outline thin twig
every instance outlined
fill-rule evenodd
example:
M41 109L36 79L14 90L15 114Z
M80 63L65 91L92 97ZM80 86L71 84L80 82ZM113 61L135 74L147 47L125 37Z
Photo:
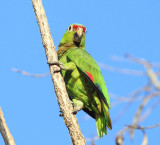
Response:
M111 98L119 102L133 102L138 101L142 99L142 96L141 96L138 98L134 97L130 97L126 96L126 97L119 96L115 94L111 93L109 93L110 98Z
M69 99L65 86L65 84L60 72L55 73L56 70L59 70L59 67L55 65L49 65L51 75L54 86L55 91L56 95L61 111L63 114L64 121L67 128L68 128L73 145L85 145L86 143L84 136L82 134L77 121L76 117L73 113L73 107L70 100ZM36 15L37 21L40 31L42 39L43 45L44 46L47 58L47 62L54 62L58 61L55 47L51 34L46 16L42 3L42 0L32 0L33 8Z
M112 55L109 57L114 61L125 62L129 62L128 59L125 58L120 56Z
M147 61L147 63L149 62L145 59L140 58L142 59L140 59L133 56L129 54L126 54L125 57L133 62L140 63L141 64L145 64ZM153 67L160 68L160 63L151 62L150 65Z
M15 145L15 143L14 139L11 134L9 130L5 121L3 113L0 107L0 133L1 133L5 143L5 145Z
M122 145L124 140L124 134L128 131L128 127L124 127L123 129L119 131L117 135L115 140L116 144L117 145Z
M160 82L157 75L152 68L151 64L146 60L144 59L139 59L129 54L127 54L126 57L132 61L140 64L144 65L144 66L146 69L147 74L151 81L155 87L156 88L159 90L160 90Z
M132 126L137 126L139 118L140 115L143 109L149 101L151 99L156 96L160 95L160 92L156 92L154 93L153 93L144 98L144 99L140 105L134 117L133 121ZM134 135L134 130L132 127L130 130L130 135L132 139Z
M159 106L160 100L159 98L151 107L147 109L145 113L139 118L139 122L140 122L144 121L153 110L158 104Z
M126 60L131 60L132 62L140 64L144 66L146 70L146 74L144 71L144 73L149 79L149 84L145 86L146 87L142 90L140 90L140 93L144 92L148 92L150 94L143 99L142 102L137 110L133 119L133 122L131 126L128 126L121 130L118 134L116 138L116 143L117 145L121 145L123 144L124 132L125 134L128 130L130 133L131 138L133 138L134 133L134 129L141 129L143 133L143 140L142 145L147 145L148 143L147 135L145 134L144 129L149 129L160 126L160 124L157 124L152 126L146 127L142 127L138 126L138 124L140 121L140 119L144 119L143 120L148 116L150 112L152 112L155 107L160 103L160 99L153 104L146 112L142 117L144 118L140 118L140 116L143 110L153 97L158 96L160 95L160 81L158 77L160 75L160 71L159 69L156 73L152 67L155 67L160 68L160 64L158 63L150 63L146 60L144 59L140 59L128 54L126 56L127 59L124 58L115 56L112 56L112 59L116 61L128 62L130 62ZM114 99L119 103L120 102L128 102L128 103L125 107L127 108L122 109L116 119L118 118L119 119L128 108L128 106L136 100L136 97L139 97L139 91L138 93L136 92L138 94L135 94L133 101L132 99L123 97L111 96ZM142 75L140 71L140 74L135 71L135 72L128 70L130 71L123 69L118 69L113 67L102 65L102 67L112 71L116 71L121 73L125 73L137 75ZM156 90L155 92L155 89L158 89L158 91Z
M113 123L116 123L121 117L128 109L128 108L132 106L130 105L137 99L142 99L140 97L138 98L139 95L144 91L148 89L149 85L148 83L147 85L146 85L131 93L126 97L124 98L128 98L131 100L129 101L128 102L121 110L122 111L119 111L118 115L113 119Z
M155 128L160 126L160 122L159 124L156 124L152 126L145 127L139 126L135 126L129 125L124 128L124 129L119 132L116 138L116 144L118 145L122 145L123 143L124 137L124 133L127 132L128 128L137 129L143 130L142 131L144 136L143 140L142 145L147 145L148 141L147 137L144 131L146 129L150 129Z
M105 63L99 63L97 64L101 67L100 68L111 71L125 74L131 75L144 76L146 75L146 73L142 71L132 70L124 68L118 68L104 64Z
M147 129L151 129L157 127L159 127L160 126L160 122L159 124L156 124L152 126L143 127L141 126L135 126L129 125L126 127L130 128L137 129L143 129L141 130Z
M110 98L115 99L118 103L123 102L132 102L136 101L141 100L142 97L137 98L139 94L140 95L143 91L145 91L149 90L150 86L149 85L151 84L148 83L142 87L138 89L133 92L132 92L128 95L125 97L121 97L113 93L109 92L109 94Z
M40 74L33 74L25 71L19 70L21 69L12 68L11 70L15 72L20 73L27 76L35 77L36 78L45 77L49 75L50 75L50 73Z
M130 106L131 108L131 103L132 103L134 102L130 102L125 105L125 106L118 114L113 120L112 122L115 124L122 116L129 108Z

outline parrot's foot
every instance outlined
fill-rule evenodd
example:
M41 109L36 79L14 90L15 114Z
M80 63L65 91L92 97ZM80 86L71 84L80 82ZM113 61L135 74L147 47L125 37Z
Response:
M64 64L58 61L54 61L52 62L46 62L50 65L57 65L61 68L58 70L54 71L54 73L59 72L62 70L69 70L62 65Z
M72 99L74 106L75 106L72 113L75 114L77 114L78 111L82 110L82 109L84 105L82 101L81 103L81 101L76 99Z
M73 114L77 114L78 111L82 110L83 106L76 106L73 110Z

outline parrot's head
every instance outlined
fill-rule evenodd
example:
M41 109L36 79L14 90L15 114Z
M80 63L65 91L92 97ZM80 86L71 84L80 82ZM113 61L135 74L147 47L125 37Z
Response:
M60 42L59 47L76 47L84 49L85 47L85 41L86 27L80 24L73 24L69 26Z

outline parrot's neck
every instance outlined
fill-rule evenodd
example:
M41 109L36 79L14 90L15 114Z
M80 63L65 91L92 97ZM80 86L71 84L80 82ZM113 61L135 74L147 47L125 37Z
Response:
M77 47L78 46L73 43L69 44L66 44L68 43L62 44L60 43L58 47L58 51L57 52L58 56L59 56L63 55L66 51L73 47L75 47L82 49L86 49L81 45L80 45Z

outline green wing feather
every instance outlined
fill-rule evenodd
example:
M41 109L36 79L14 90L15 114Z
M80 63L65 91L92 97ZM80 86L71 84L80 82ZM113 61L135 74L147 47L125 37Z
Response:
M106 87L105 82L102 75L99 67L95 60L92 58L90 54L89 54L84 50L76 47L72 47L67 51L67 55L70 60L74 62L81 71L89 78L87 72L93 76L93 80L90 79L90 81L96 89L101 97L101 98L105 103L107 106L109 110L110 107L110 100L108 94L107 88Z

